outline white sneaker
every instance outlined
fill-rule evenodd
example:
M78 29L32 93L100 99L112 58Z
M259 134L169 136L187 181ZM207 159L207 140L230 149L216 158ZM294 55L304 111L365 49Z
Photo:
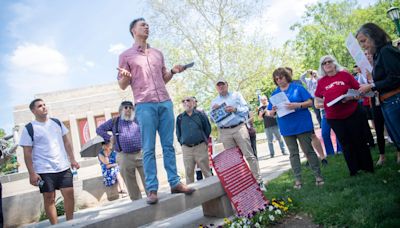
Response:
M267 189L262 181L261 183L260 181L259 185L262 192L267 192Z

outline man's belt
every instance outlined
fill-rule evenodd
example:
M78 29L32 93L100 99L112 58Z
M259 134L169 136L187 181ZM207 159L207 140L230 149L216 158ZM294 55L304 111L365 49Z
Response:
M224 127L219 127L222 129L231 129L236 127L242 124L244 122L241 122L235 125Z
M193 147L198 145L204 142L205 141L200 141L200 142L193 144L182 144L188 147Z
M395 89L384 94L379 96L380 101L382 102L391 97L399 93L400 93L400 87L396 89Z

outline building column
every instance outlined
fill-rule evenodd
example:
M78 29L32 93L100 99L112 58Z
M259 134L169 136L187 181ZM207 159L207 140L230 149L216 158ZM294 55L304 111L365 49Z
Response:
M16 151L17 161L19 165L18 170L19 173L27 171L26 165L24 159L24 155L23 150L21 146L19 146ZM17 145L19 142L19 140L23 130L24 130L25 126L25 125L21 123L14 126L15 130L13 134L14 138L14 141Z
M76 116L72 114L70 114L69 117L70 130L72 143L74 154L76 160L81 160L81 156L80 153L81 147L80 142L78 125L77 123Z
M97 135L96 130L96 126L94 116L92 111L87 111L87 121L89 129L89 134L91 139L95 137Z
M104 109L104 113L105 119L106 121L112 118L111 113L111 112L110 108L106 108Z

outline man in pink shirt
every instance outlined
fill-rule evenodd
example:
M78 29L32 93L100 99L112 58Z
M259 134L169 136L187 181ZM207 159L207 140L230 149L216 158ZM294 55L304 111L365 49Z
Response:
M139 18L132 21L130 25L130 32L135 41L132 47L122 53L119 58L118 77L119 87L124 90L130 85L132 89L136 105L136 117L140 125L143 154L143 160L148 204L155 204L158 200L157 193L158 187L157 170L155 152L155 144L156 132L158 130L162 146L164 163L172 193L181 193L190 194L194 192L194 189L187 186L180 182L180 178L177 173L175 153L173 145L174 116L172 103L166 88L165 84L172 79L173 75L181 72L185 70L183 66L177 65L168 71L165 67L163 53L147 44L147 39L149 35L149 26L143 18Z

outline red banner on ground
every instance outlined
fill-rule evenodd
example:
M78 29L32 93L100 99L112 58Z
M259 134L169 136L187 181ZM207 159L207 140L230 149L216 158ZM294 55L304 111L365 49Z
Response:
M239 148L230 148L214 156L213 157L213 162L214 168L221 183L224 188L227 195L234 206L239 216L246 216L265 208L268 202L261 190L256 180L247 165Z

